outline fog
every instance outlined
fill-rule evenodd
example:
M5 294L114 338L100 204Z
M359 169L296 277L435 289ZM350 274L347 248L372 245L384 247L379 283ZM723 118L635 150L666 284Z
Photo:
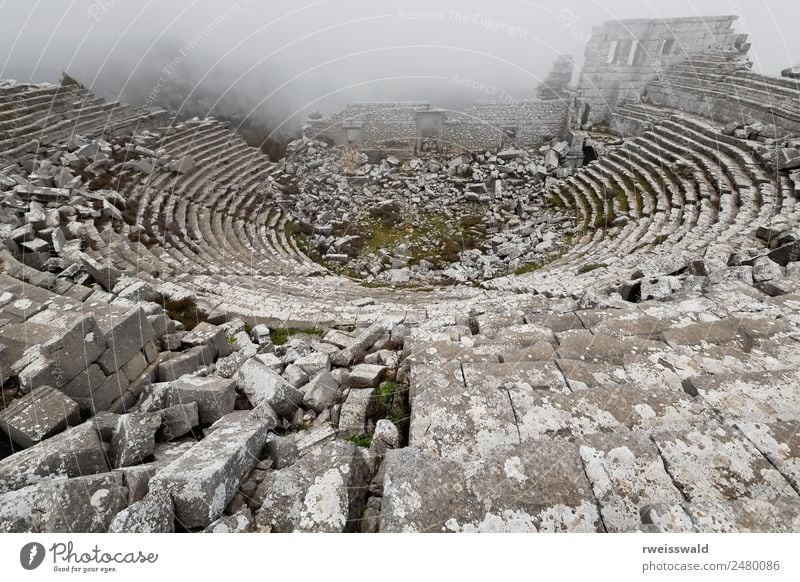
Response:
M214 114L259 120L279 133L296 129L311 110L332 111L349 102L368 100L428 100L442 106L458 108L478 99L528 98L559 54L574 54L578 67L592 27L608 19L738 14L737 31L751 34L753 69L772 75L800 59L800 37L793 28L800 19L800 3L794 0L672 0L664 2L621 0L586 1L502 0L492 2L468 0L300 0L231 1L191 0L1 0L0 5L0 78L55 83L64 70L99 94L149 107L164 106L192 115Z

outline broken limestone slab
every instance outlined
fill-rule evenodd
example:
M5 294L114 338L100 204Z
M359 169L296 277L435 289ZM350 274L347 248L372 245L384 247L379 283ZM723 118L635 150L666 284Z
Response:
M39 489L37 485L31 485L20 489L0 494L0 533L28 533L34 531L33 510L33 505Z
M277 415L290 421L298 407L302 404L303 397L302 393L257 358L252 358L245 363L236 375L238 388L246 395L254 408L259 406L262 402L267 402Z
M109 410L111 406L126 390L129 384L127 378L119 372L106 376L98 364L92 364L78 375L63 388L63 392L78 403L83 411L91 411L95 413Z
M349 380L349 386L352 388L372 388L377 387L380 383L386 371L386 367L372 364L360 364L350 369Z
M366 433L366 421L367 411L374 392L374 388L363 388L361 389L351 389L340 411L338 429L338 434L343 438L360 436Z
M161 460L156 462L115 469L112 471L123 475L123 483L128 492L128 503L131 504L141 500L149 493L149 482L157 471L166 465L165 461Z
M212 351L211 358L215 359L224 357L230 354L230 346L224 328L205 322L201 322L195 328L184 335L181 340L182 344L189 348L206 346L210 347Z
M158 472L150 482L150 493L166 492L173 500L176 518L187 528L206 527L219 517L238 489L240 482L252 469L258 461L267 438L268 429L266 424L250 419L223 425Z
M363 450L347 441L336 441L303 456L289 467L269 473L258 487L256 498L264 501L256 515L256 527L261 532L332 532L355 531L360 517L370 477Z
M51 321L53 337L33 351L31 361L19 374L21 385L24 391L30 391L40 386L47 385L59 388L64 386L95 361L106 349L106 338L92 315L80 316L66 314L56 320Z
M168 495L150 495L141 500L134 503L118 513L109 526L108 533L175 533L172 501Z
M244 508L233 515L227 516L223 516L208 526L204 531L206 533L247 533L253 530L254 523L253 516L249 508Z
M35 484L47 478L62 477L74 477L108 472L109 468L104 444L100 439L93 423L89 421L12 455L0 461L0 493L19 489L28 485Z
M80 423L80 411L77 403L54 388L47 386L43 386L34 390L20 399L13 402L4 410L0 412L0 426L19 447L27 448L62 431L70 425L76 425Z
M322 371L315 376L303 390L303 406L318 413L338 402L342 395L342 391L340 386L328 371Z
M313 352L298 358L293 362L293 365L298 367L310 377L314 377L321 372L330 370L331 366L330 358L326 353Z
M236 384L234 380L211 376L185 376L172 382L153 384L145 387L139 405L139 410L143 412L154 412L176 406L197 403L200 424L211 424L227 414L233 411L236 397L235 388Z
M144 346L148 342L154 338L155 333L144 311L137 306L124 314L120 319L112 316L99 321L101 326L108 326L110 330L108 337L108 348L97 361L106 374L111 374L129 362Z
M199 415L199 409L197 401L184 404L180 404L170 407L161 410L161 424L157 436L161 440L170 441L184 435L200 424Z
M123 467L140 464L153 454L155 447L155 434L161 425L161 417L159 413L136 412L119 416L111 445L111 457L114 467Z
M176 380L186 375L194 373L204 366L212 363L210 356L210 350L207 346L190 348L188 351L177 353L172 353L170 358L159 363L157 376L160 381L165 382Z
M190 155L186 155L178 159L174 160L169 164L168 168L171 172L175 172L181 174L188 174L194 169L195 163L194 157Z
M106 533L113 519L127 504L127 491L122 483L122 475L114 473L47 481L41 484L33 505L34 521L38 531L52 533Z

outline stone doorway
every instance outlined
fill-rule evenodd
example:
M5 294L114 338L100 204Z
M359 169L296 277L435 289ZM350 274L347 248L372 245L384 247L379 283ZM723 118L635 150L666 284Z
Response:
M417 136L415 151L418 154L424 151L441 153L443 149L442 139L443 131L443 123L446 112L439 110L418 111L416 118Z

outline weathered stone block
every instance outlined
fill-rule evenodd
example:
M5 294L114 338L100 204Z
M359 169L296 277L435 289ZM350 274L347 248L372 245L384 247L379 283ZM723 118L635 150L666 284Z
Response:
M287 419L291 419L297 409L302 404L303 394L295 388L275 372L255 357L244 364L237 374L237 382L239 387L249 399L251 404L256 407L263 402L267 402L274 411L280 416Z
M259 487L255 496L263 502L256 516L256 525L259 531L288 532L332 532L355 531L360 517L370 476L363 451L351 443L343 441L336 441L306 455L289 467L269 473Z
M68 425L76 425L80 423L80 412L77 403L57 390L48 386L44 386L34 390L12 404L0 413L0 427L11 437L14 442L24 448L29 447L66 429Z
M98 359L98 363L106 374L111 374L130 361L133 356L144 347L145 343L153 339L156 334L142 308L137 307L130 310L119 320L112 319L109 323L111 329L108 339L106 352Z
M235 381L213 376L204 377L196 376L188 376L172 382L155 384L145 387L140 403L140 410L144 412L152 412L180 405L196 403L198 407L199 421L203 424L211 424L223 416L233 411L236 396L235 391Z
M150 491L155 494L163 491L170 495L174 504L176 518L188 528L206 527L219 517L238 489L240 482L252 469L258 461L267 438L268 430L266 425L260 422L246 419L219 428L157 473L150 483Z

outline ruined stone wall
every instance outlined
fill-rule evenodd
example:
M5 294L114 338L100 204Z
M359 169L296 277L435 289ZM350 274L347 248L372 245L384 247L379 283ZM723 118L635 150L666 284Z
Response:
M610 121L611 114L619 103L629 100L637 101L646 86L664 72L665 68L676 62L685 60L692 55L713 49L734 49L741 52L747 52L746 35L736 33L732 28L737 16L716 16L712 17L695 17L658 20L644 19L611 21L593 29L592 37L586 49L584 66L579 86L578 97L581 104L579 120L583 126Z
M341 146L346 143L346 127L361 127L362 144L372 148L391 142L407 142L413 145L417 135L416 112L430 110L429 102L372 102L350 104L343 110L323 119L309 120L305 132L307 136L317 139L326 138Z
M446 111L442 129L442 139L445 149L479 150L498 148L505 142L512 142L522 146L537 145L556 137L563 137L566 131L569 106L565 99L503 101L481 101L462 112ZM417 138L417 112L432 111L428 102L407 102L402 103L362 103L350 105L343 110L323 119L309 119L305 129L305 135L316 139L325 138L339 145L347 144L347 127L360 129L361 145L365 148L379 148L404 143L413 148ZM504 131L510 132L514 137L504 140Z
M516 102L499 102L483 101L462 112L449 114L444 126L443 139L451 149L479 150L497 148L504 142L512 142L520 146L533 146L564 136L567 127L568 103L564 100L527 100ZM509 131L513 131L515 136L509 137L505 134Z

